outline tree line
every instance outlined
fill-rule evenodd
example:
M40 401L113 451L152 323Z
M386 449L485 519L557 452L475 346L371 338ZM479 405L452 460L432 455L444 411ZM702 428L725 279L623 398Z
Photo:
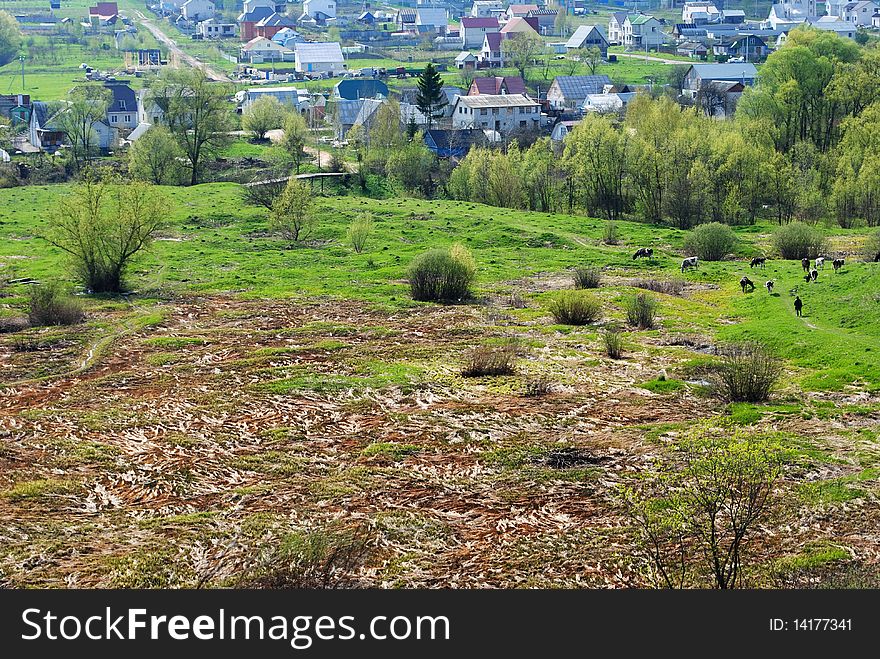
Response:
M699 108L682 108L669 97L638 96L629 106L624 118L588 114L556 152L549 140L540 140L525 151L511 145L505 153L483 149L473 149L451 175L447 188L450 197L501 206L553 212L579 210L611 221L626 216L685 228L711 221L735 225L752 223L763 213L783 224L795 219L813 222L830 216L846 228L861 219L870 226L880 225L880 152L876 128L880 113L880 51L875 47L861 48L852 41L815 29L792 30L785 46L770 56L760 71L757 84L743 95L734 119L724 122L706 116Z

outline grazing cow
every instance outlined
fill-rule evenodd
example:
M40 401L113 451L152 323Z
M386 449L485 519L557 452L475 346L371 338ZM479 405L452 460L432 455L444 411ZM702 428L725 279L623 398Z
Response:
M810 283L812 280L810 273L809 272L805 275L804 276L804 280L806 283Z
M754 291L755 287L754 283L747 277L743 276L740 281L740 283L743 293L745 293L748 287L750 291Z
M841 258L842 259L834 259L832 263L834 271L836 272L841 268L843 267L845 263L845 259Z
M807 258L803 258L801 262L802 263L802 267L804 272L809 272L810 266L810 260Z
M639 258L651 258L653 254L653 248L639 248L634 254L632 258L635 260Z
M816 281L818 277L818 272L815 268L811 270L810 269L809 275L812 282L816 282Z
M773 289L774 285L774 281L770 280L769 280L765 282L765 286L770 294L772 294Z
M815 268L818 269L824 269L825 257L817 257L815 261Z
M796 296L794 303L794 307L796 311L796 315L799 317L802 316L802 310L803 304L799 296Z
M751 261L750 267L753 268L757 266L763 268L765 267L766 257L754 257Z
M696 268L698 264L698 257L694 256L692 257L686 258L682 261L681 266L681 270L682 274L687 268Z
M878 252L874 258L874 262L880 262L880 252Z

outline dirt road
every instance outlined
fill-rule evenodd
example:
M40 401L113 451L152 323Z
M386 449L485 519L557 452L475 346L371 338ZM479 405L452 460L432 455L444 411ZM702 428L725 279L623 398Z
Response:
M140 11L136 11L135 13L139 22L159 41L167 46L170 51L174 52L181 61L194 68L202 69L209 78L216 81L228 82L232 82L231 78L200 60L193 56L186 53L179 47L175 41L168 36Z

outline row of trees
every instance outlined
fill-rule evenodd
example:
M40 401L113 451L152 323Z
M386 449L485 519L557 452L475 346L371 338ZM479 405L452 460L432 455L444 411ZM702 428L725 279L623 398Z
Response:
M588 115L567 139L558 159L545 139L525 151L512 147L505 153L474 149L451 176L447 189L451 197L513 208L552 211L577 209L610 220L633 214L649 222L666 222L684 229L709 220L733 225L753 223L759 213L766 211L782 225L794 219L812 222L832 216L845 228L861 218L871 227L880 224L880 145L875 128L880 117L880 50L860 47L831 33L803 29L793 31L786 46L770 57L761 70L758 86L744 95L734 121L718 121L693 108L683 109L668 97L639 96L630 104L625 117Z

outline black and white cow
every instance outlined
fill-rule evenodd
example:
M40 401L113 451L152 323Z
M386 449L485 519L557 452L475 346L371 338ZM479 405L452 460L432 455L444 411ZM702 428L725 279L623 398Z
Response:
M754 257L751 261L750 267L753 268L759 266L763 269L765 267L766 257Z
M681 263L680 269L682 273L689 268L697 268L698 264L698 257L694 256L690 257L684 259Z
M745 293L747 288L751 291L749 292L754 291L755 287L754 283L747 277L743 276L740 281L740 283L743 293Z
M845 259L841 258L839 259L834 259L832 263L834 271L836 272L845 265Z
M635 260L639 258L651 258L653 254L653 248L639 248L634 254L632 258Z

